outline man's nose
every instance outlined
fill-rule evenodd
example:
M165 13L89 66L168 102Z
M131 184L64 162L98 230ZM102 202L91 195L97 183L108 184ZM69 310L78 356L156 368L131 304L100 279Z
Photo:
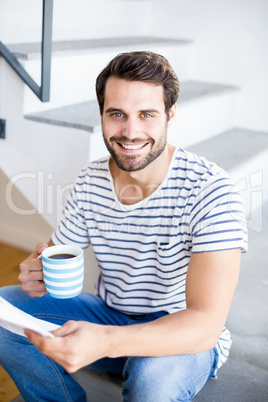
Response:
M122 128L122 135L130 139L132 139L138 137L139 130L138 123L135 118L129 118L124 122L124 126Z

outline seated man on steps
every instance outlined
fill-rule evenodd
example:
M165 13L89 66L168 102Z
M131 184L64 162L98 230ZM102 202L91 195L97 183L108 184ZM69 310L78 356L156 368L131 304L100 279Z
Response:
M49 244L39 244L29 258L21 263L20 286L1 288L0 295L17 307L37 317L62 325L54 334L55 338L45 338L27 329L27 339L0 328L0 362L13 378L25 401L86 401L85 392L70 374L83 367L123 374L123 401L140 402L190 401L227 359L231 342L230 332L224 327L238 278L241 250L245 252L247 245L245 223L242 201L229 176L215 164L168 143L167 130L175 117L179 86L178 80L168 61L162 56L149 52L120 53L97 77L96 88L102 122L103 139L111 155L91 163L81 171L70 194L60 223L53 233ZM96 295L83 293L72 299L53 299L47 294L43 280L41 261L37 258L44 248L54 244L76 244L85 249L91 244L96 255L100 271Z

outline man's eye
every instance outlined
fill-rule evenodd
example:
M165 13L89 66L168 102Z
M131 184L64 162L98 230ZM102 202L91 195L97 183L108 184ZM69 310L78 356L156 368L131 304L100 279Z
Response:
M119 118L123 116L122 113L116 112L114 113L112 113L112 117L114 117Z
M143 112L142 117L147 118L149 118L153 116L149 113L144 113Z

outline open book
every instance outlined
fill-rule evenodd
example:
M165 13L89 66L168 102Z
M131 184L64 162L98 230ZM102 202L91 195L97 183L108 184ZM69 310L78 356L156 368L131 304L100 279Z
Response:
M5 298L0 297L0 326L10 331L19 335L24 336L24 329L30 329L34 331L43 336L48 337L55 338L49 331L57 329L61 326L42 320L38 319L30 315L15 307L4 299Z

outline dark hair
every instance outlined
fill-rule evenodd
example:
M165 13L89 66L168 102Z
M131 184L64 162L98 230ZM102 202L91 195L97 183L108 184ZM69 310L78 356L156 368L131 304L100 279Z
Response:
M136 52L122 53L113 58L109 63L102 71L97 78L96 83L96 92L101 114L103 114L104 101L105 93L105 89L108 78L112 76L118 78L130 81L141 81L163 86L165 107L166 114L169 116L169 110L176 102L178 98L179 88L179 80L167 59L159 54L147 51L134 51Z

